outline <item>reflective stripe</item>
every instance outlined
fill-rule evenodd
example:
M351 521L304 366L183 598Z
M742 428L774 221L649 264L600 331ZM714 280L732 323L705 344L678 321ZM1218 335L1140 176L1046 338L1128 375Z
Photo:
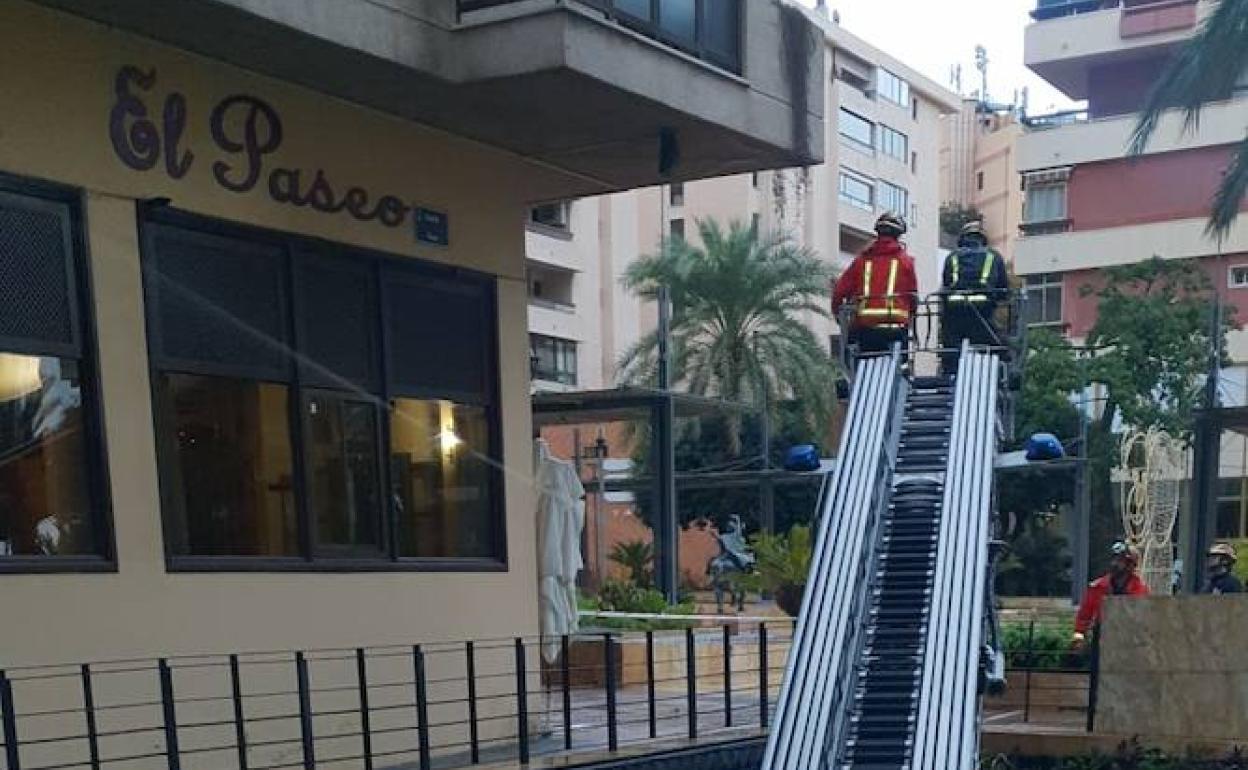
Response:
M899 270L900 260L895 258L891 260L885 294L881 296L871 294L872 288L873 262L869 260L864 262L863 270L864 282L863 291L858 312L858 316L898 318L902 322L897 324L876 324L877 328L892 327L900 328L905 326L908 321L910 314L908 309L896 307L896 283ZM883 299L885 306L881 308L873 308L867 306L870 301Z
M987 303L991 298L983 294L953 294L948 297L948 302Z
M991 276L994 252L990 249L985 249L979 279L979 286L986 287ZM960 260L956 253L951 256L952 262L952 278L953 288L956 288L960 280Z

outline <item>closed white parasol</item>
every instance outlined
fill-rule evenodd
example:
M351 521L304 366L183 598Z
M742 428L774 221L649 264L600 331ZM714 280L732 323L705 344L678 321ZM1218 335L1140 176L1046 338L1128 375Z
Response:
M561 635L575 633L579 624L576 591L576 578L583 565L581 550L581 537L584 524L584 490L573 465L553 456L544 440L537 439L535 471L538 492L539 602L541 632L544 638L542 653L548 663L554 663L559 657Z

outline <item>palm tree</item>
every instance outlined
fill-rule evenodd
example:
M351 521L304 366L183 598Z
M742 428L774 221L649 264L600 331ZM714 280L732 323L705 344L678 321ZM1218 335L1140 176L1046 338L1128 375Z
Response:
M1210 103L1231 98L1248 68L1248 0L1220 0L1219 4L1198 32L1168 66L1150 93L1132 138L1131 151L1135 155L1144 151L1157 128L1163 113L1170 109L1182 109L1185 115L1184 131L1197 129L1201 108ZM1226 236L1239 213L1240 204L1248 190L1248 134L1238 147L1233 160L1214 198L1208 231L1220 239Z
M701 248L679 237L663 241L658 252L641 258L629 267L622 282L642 299L657 300L660 286L668 289L672 305L671 342L671 385L695 394L755 405L791 398L800 402L812 428L825 430L834 407L834 380L838 372L827 350L805 322L811 316L828 316L828 290L833 271L812 252L779 233L761 234L755 228L734 220L726 231L712 219L697 222ZM620 380L632 384L654 384L657 370L658 331L644 337L622 355Z

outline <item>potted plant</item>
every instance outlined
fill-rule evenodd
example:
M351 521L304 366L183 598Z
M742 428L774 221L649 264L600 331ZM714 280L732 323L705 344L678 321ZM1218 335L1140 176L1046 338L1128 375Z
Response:
M764 589L771 593L779 607L790 616L795 617L799 614L802 598L810 568L813 550L810 527L799 525L792 528L785 534L758 533L753 539L753 547L757 559L756 568Z

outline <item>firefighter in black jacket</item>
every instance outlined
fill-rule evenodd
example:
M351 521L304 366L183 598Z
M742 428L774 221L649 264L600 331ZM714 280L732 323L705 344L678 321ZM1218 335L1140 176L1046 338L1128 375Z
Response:
M1208 568L1209 578L1202 592L1209 594L1226 594L1241 593L1243 589L1242 585L1232 570L1236 562L1236 551L1230 543L1224 542L1217 542L1212 545L1208 552Z
M1009 298L1009 279L1004 261L999 253L990 247L980 222L969 222L961 230L957 249L946 259L942 279L942 297L941 340L943 369L946 374L955 374L962 340L969 340L972 345L1000 347L1005 345L996 318L997 308Z

